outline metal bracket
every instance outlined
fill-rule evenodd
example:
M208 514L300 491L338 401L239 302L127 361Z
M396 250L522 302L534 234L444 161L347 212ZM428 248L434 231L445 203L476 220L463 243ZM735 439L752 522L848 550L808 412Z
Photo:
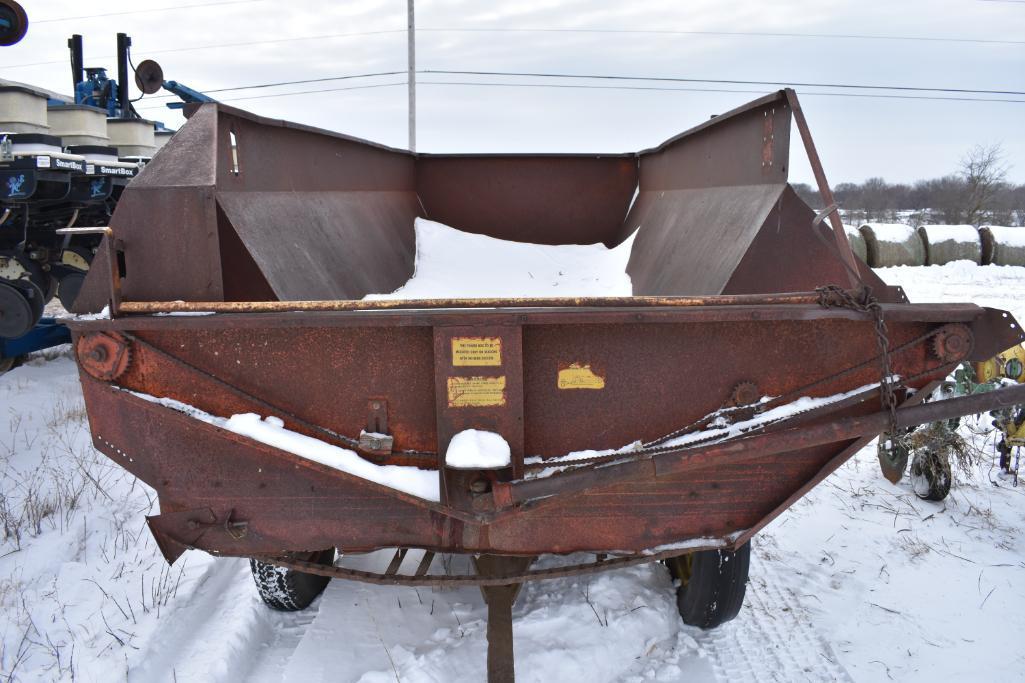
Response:
M383 398L373 398L368 401L368 410L367 427L359 436L359 449L377 455L390 455L393 450L393 437L388 434L387 400Z

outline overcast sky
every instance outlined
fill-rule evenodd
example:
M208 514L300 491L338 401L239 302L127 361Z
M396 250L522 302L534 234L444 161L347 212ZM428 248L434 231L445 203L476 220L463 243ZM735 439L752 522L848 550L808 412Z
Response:
M1025 2L1018 0L716 0L475 2L468 0L422 0L416 4L418 69L539 72L1025 91ZM29 35L18 45L0 49L0 76L70 93L66 40L73 32L84 34L86 66L107 66L115 73L115 34L120 30L132 36L134 62L151 57L162 64L166 77L203 91L262 83L406 70L406 0L374 0L328 3L309 0L209 2L158 0L107 0L101 4L68 0L22 1L30 17ZM776 88L762 86L419 75L417 148L421 151L516 151L621 152L652 146L675 133ZM797 86L831 183L881 176L894 182L949 174L972 145L1002 143L1013 181L1025 183L1025 96L971 95L967 97L1018 99L1023 103L900 99L817 95L852 91ZM259 114L293 120L404 147L407 140L406 87L404 74L217 93L215 97ZM515 84L573 84L702 88L745 92L624 90L441 84L452 81ZM141 114L177 127L181 117L161 106L166 100L148 98L136 104ZM744 32L897 36L903 39L688 34L667 32ZM811 182L810 170L793 147L792 181ZM594 29L600 32L512 31L508 29ZM283 93L325 89L333 91L279 96ZM450 29L505 29L501 31L456 31Z

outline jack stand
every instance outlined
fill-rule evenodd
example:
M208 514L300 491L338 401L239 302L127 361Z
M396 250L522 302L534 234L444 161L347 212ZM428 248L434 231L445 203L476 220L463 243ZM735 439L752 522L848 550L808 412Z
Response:
M481 590L488 609L488 619L487 632L488 648L487 663L488 683L514 683L515 677L512 618L512 607L522 586L522 582L508 585L492 586L481 586ZM508 575L526 571L536 558L492 555L481 555L474 558L474 562L478 575L484 577Z

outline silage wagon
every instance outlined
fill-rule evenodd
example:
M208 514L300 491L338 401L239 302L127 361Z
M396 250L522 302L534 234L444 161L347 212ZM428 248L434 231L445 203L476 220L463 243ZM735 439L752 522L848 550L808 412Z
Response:
M168 562L190 548L250 558L265 601L281 609L305 608L331 577L394 585L478 585L488 603L489 679L512 680L512 605L521 583L663 560L678 580L678 603L685 622L710 628L736 616L743 600L751 537L882 431L1022 402L1022 387L944 401L923 402L933 385L964 360L985 360L1024 338L1009 314L971 304L909 304L900 289L887 286L850 252L795 94L786 89L720 115L652 149L630 154L415 154L218 105L191 106L189 121L124 192L76 305L80 312L107 310L71 323L94 446L157 490L161 507L149 525ZM414 273L414 218L423 216L470 232L538 244L619 243L636 232L628 268L634 297L366 301L366 294L394 291ZM450 467L445 454L454 436L468 429L497 433L511 446L508 464L466 468ZM816 215L788 184L791 121L796 122L828 208ZM388 570L375 574L346 567L347 554L396 548ZM471 554L476 573L454 576L431 568L435 553ZM298 438L354 460L347 467L293 452ZM247 413L286 441L235 428L232 417ZM533 570L538 555L566 556Z

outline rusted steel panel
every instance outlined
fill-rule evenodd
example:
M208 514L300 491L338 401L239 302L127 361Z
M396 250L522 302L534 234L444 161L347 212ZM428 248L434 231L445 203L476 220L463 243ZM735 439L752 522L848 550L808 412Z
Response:
M504 480L521 476L524 454L524 407L523 359L520 328L515 326L438 326L434 328L434 361L435 383L434 401L437 411L437 442L438 462L441 466L453 435L467 429L477 429L498 433L510 446L512 462L510 467L493 472L464 472L445 467L443 480L443 500L458 509L470 510L471 506L471 486L487 487L487 481Z
M223 278L223 297L225 301L241 301L256 298L269 301L278 298L261 269L236 232L234 227L219 204L217 210L217 219L219 248Z
M757 322L720 324L528 326L523 331L526 444L528 454L556 455L576 450L624 447L636 439L652 440L724 406L735 386L744 381L756 382L761 395L780 396L806 384L811 378L824 377L874 357L878 352L871 322L823 321L812 323ZM561 389L557 382L560 370L570 364L589 365L603 380L602 389ZM873 362L842 381L816 388L816 395L827 395L878 381L879 367ZM923 349L894 358L902 374L914 374L925 360ZM891 340L895 346L926 331L924 326L903 325L891 330ZM826 339L844 340L843 345L826 343Z
M165 145L160 154L152 159L132 181L126 190L128 194L142 188L197 187L212 187L217 181L218 148L218 128L219 114L217 105L201 107L174 136L173 145ZM150 225L174 220L174 215L164 216L155 213L150 219Z
M438 156L424 155L417 159L417 189L428 218L464 230L502 239L543 244L586 244L602 242L610 246L618 244L621 226L637 184L637 163L634 157L573 155L533 156Z
M388 148L368 141L283 121L269 119L220 104L209 106L219 108L217 143L217 186L220 191L275 192L389 191L396 192L415 192L414 157L407 151ZM233 132L238 171L234 171L231 133ZM290 231L291 235L302 234Z
M667 141L658 147L640 152L640 184L642 192L681 189L787 183L789 156L790 107L781 91L724 114ZM772 118L770 139L766 140L766 118Z
M762 184L739 187L693 188L648 189L642 178L641 192L626 221L628 235L638 230L628 267L636 295L716 295L721 293L776 203L785 186ZM812 288L820 283L805 283L805 288ZM785 290L764 288L761 292Z
M159 396L175 397L215 415L228 416L236 412L270 413L236 397L204 380L201 373L207 373L279 409L288 423L288 414L299 416L310 423L355 438L365 425L367 401L376 397L386 397L389 407L389 427L397 449L435 449L434 369L430 361L434 344L429 327L384 328L360 327L332 330L318 329L308 330L266 329L258 335L244 329L192 332L171 329L160 333L139 333L139 337L167 355L139 349L137 361L121 381L131 389ZM167 356L186 359L188 366L173 363Z
M365 191L339 192L220 192L218 201L242 243L273 290L274 298L283 301L309 299L359 299L368 294L392 292L412 277L415 246L413 222L421 210L414 192ZM233 271L225 274L226 283L238 275Z
M396 540L395 545L414 545L425 538L446 538L447 516L432 510L426 502L242 437L141 399L83 376L83 392L89 409L95 447L153 487L159 494L162 512L209 507L222 519L232 509L236 520L248 521L249 531L244 538L236 539L219 528L207 529L201 538L186 528L179 529L180 539L198 547L234 554L273 553L298 547L325 547L374 548L383 536Z
M121 283L123 297L130 300L168 299L172 300L223 299L222 274L218 243L217 213L212 188L167 187L133 187L123 194L111 223L114 236L123 246L125 271ZM102 308L109 297L110 273L105 257L91 268L83 286L82 305L76 302L75 309Z
M789 291L813 286L812 283L847 283L847 273L836 251L828 246L835 240L827 226L811 227L815 213L788 185L775 200L769 213L721 291L725 294L754 294L764 292ZM873 292L880 300L896 303L907 300L889 287L865 264L859 262L859 274L863 282L872 288ZM819 230L824 239L817 239L812 231Z

